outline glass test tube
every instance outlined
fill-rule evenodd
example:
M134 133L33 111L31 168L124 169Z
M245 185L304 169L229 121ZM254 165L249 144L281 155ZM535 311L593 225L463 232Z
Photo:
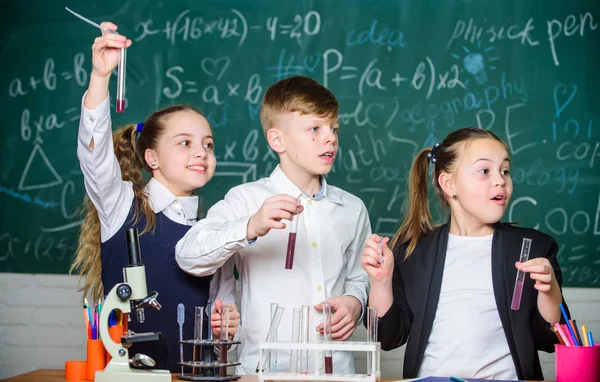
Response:
M211 315L212 301L210 300L208 300L205 312L207 317L208 327L208 332L207 337L209 341L212 341L213 339L212 327L211 322Z
M302 305L301 331L301 343L309 343L310 312L310 305ZM300 371L301 374L308 374L308 368L309 358L308 360L309 350L301 350Z
M220 341L224 342L228 340L229 310L229 306L224 305L221 306L220 319ZM227 358L227 345L220 345L219 360L221 362L226 362ZM227 367L221 367L219 370L221 378L227 375Z
M120 55L118 67L117 80L116 103L116 113L123 113L125 109L125 93L126 71L126 63L127 49L123 47L120 51ZM105 31L109 33L118 34L118 32L108 29L102 31Z
M300 343L300 334L301 308L294 308L293 312L293 316L292 335L291 342L296 343ZM292 349L290 356L290 373L297 373L298 369L298 349Z
M332 341L331 324L331 305L328 303L323 303L323 325L324 335L323 339L326 343ZM332 350L327 349L329 350L325 350L324 363L325 374L333 374L333 369Z
M367 342L372 343L376 343L378 334L378 312L376 307L367 307ZM373 363L373 354L369 352L367 355L367 374L370 375L375 372L375 366Z
M273 315L271 319L270 325L265 343L274 342L274 336L278 329L284 310L284 308L280 306L277 306ZM257 362L256 372L262 371L264 372L270 358L270 349L264 349L263 352L263 357Z
M126 63L127 49L123 47L120 52L120 59L118 67L117 87L116 108L116 113L123 113L125 109L125 93L126 71Z
M297 232L299 216L300 215L296 214L292 215L292 219L289 224L289 233L287 250L286 255L285 269L293 269L293 265L295 252Z
M525 276L525 272L518 270L516 278L511 307L512 310L519 310L521 301L524 282ZM521 252L519 262L524 262L528 260L532 239L527 238L523 238Z
M185 321L185 308L184 304L180 303L179 303L177 307L177 320L179 327L180 354L181 372L182 376L184 373L184 367L183 365L184 359L183 352L184 354L183 347L183 330L182 332L183 325Z
M204 306L196 306L195 309L194 332L194 340L195 342L193 346L193 362L200 362L202 358L202 348L199 343L202 339L203 335L202 333L204 313ZM198 368L193 368L193 374L200 374L200 369Z
M278 354L277 349L271 349L271 351L269 355L270 363L270 371L273 372L277 372L277 358ZM270 319L272 319L273 318L277 308L280 305L277 303L271 303ZM277 342L278 340L278 331L276 330L274 334L273 342Z

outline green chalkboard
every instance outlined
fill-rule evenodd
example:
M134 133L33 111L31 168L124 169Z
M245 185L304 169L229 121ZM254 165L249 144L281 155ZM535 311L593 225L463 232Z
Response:
M81 221L78 211L83 195L83 181L76 156L76 140L81 98L87 85L91 63L90 45L99 32L63 10L65 5L97 22L113 20L134 43L128 53L127 112L112 116L116 126L143 121L153 110L172 103L190 103L204 110L214 127L218 160L217 175L199 194L205 211L232 186L268 175L278 161L268 149L257 118L264 89L277 80L297 73L313 77L331 89L340 101L341 148L329 181L361 197L368 207L374 232L390 235L397 229L410 162L417 150L443 138L450 131L466 125L492 129L508 142L512 156L515 193L505 218L553 234L560 246L560 258L567 286L600 286L600 7L598 1L496 1L439 0L233 1L72 1L62 2L34 0L26 2L2 2L0 45L1 96L0 203L2 218L0 229L0 272L67 273Z

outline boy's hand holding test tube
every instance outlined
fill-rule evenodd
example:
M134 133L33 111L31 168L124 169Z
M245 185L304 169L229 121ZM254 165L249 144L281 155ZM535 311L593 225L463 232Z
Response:
M247 228L247 240L253 240L265 235L272 229L282 229L286 228L286 224L281 221L286 220L292 221L295 217L294 215L299 214L303 211L303 207L299 201L290 195L281 194L267 198L261 207L250 219Z

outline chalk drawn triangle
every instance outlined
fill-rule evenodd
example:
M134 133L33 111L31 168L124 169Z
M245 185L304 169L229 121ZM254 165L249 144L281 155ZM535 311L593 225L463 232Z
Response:
M18 191L40 189L52 187L63 183L63 181L50 162L41 147L37 144L35 144L33 149L26 164L18 186ZM36 174L29 176L29 171L35 160L35 164ZM48 170L53 179L50 179L46 176L39 176L44 170ZM36 180L32 182L26 181L28 177Z

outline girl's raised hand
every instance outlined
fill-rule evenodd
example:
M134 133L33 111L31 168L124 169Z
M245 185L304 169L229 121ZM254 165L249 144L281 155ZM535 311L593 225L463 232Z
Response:
M117 26L110 22L104 22L100 24L102 31L102 36L96 38L92 47L92 72L101 77L109 76L119 63L120 53L120 48L127 48L132 45L132 41L121 35L110 32L117 30Z

